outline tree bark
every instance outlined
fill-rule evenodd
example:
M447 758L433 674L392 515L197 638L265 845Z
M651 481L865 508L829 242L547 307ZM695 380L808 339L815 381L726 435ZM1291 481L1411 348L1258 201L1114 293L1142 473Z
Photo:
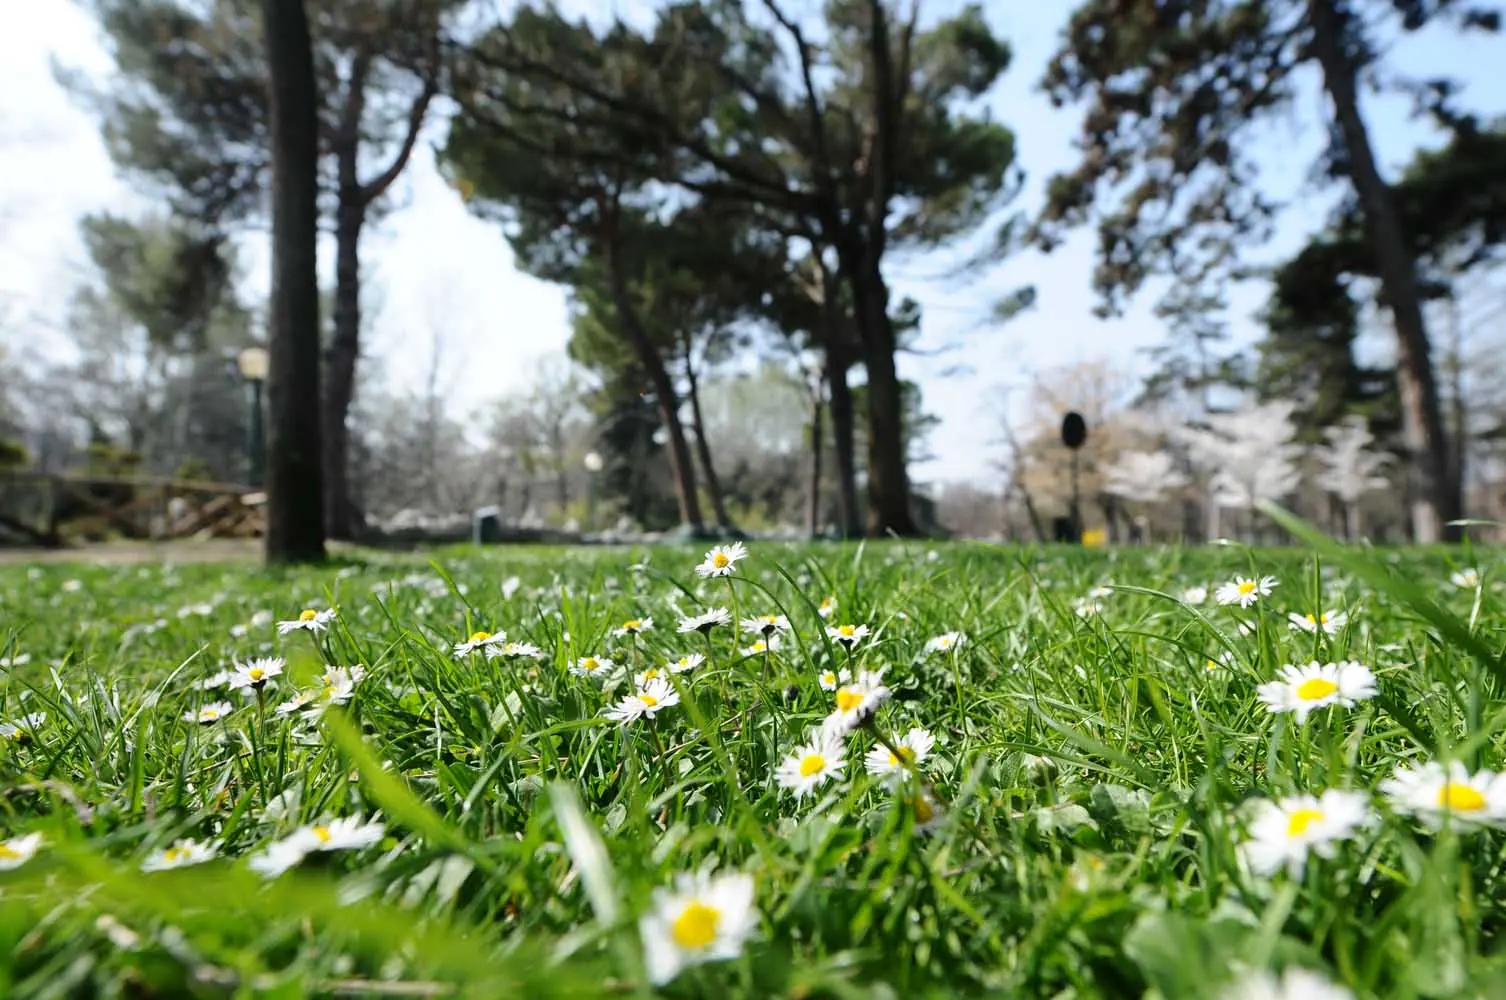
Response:
M868 512L866 533L870 537L912 537L920 534L911 511L903 429L903 397L895 360L895 337L887 310L887 290L874 262L867 274L859 275L854 291L864 342L864 360L867 377Z
M713 455L706 436L704 420L699 397L698 384L689 344L685 344L685 357L688 394L694 424L697 456L706 481L707 492L713 508L713 515L719 528L729 531L735 528L726 509L724 495L714 465Z
M319 297L317 266L319 125L317 117L318 97L308 20L303 0L262 0L263 25L268 64L271 150L272 277L270 303L267 459L266 463L267 519L264 554L268 564L315 561L325 558L320 430Z
M653 388L657 399L661 421L669 438L670 454L681 524L697 531L705 529L699 504L694 467L683 424L679 415L679 399L661 356L643 327L631 300L617 251L608 242L607 265L612 296L619 323Z
M1391 312L1397 339L1397 368L1406 439L1419 489L1411 512L1417 541L1458 540L1460 530L1447 524L1461 516L1460 484L1451 475L1448 436L1444 425L1416 273L1415 258L1396 209L1392 190L1380 175L1359 106L1356 66L1345 50L1345 17L1334 0L1308 0L1308 18L1313 31L1312 50L1318 60L1350 165L1350 172L1381 277L1381 296Z
M826 383L826 373L824 367L818 374L815 387L811 397L811 412L809 437L810 459L806 516L806 532L812 539L820 535L822 520L822 489L825 410L823 397Z
M827 350L827 376L829 392L829 409L832 428L838 495L839 530L843 538L854 538L862 535L856 483L855 416L851 389L847 378L848 360L841 348L834 345Z

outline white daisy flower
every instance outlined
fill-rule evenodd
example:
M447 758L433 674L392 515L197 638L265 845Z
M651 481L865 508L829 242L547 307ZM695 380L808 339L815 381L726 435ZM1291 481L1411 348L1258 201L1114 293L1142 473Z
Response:
M19 653L9 657L0 657L0 669L8 669L23 666L30 662L32 658L31 654L27 653Z
M270 680L283 672L285 661L280 658L258 658L236 666L228 681L228 686L232 689L247 689L259 690Z
M1273 576L1264 576L1259 578L1239 577L1220 586L1215 593L1215 598L1220 605L1238 604L1242 608L1247 608L1255 604L1260 597L1268 596L1279 583Z
M746 618L740 622L741 629L747 633L762 636L766 638L776 633L786 631L789 627L787 616L771 614Z
M367 672L365 667L360 665L350 666L330 666L319 678L321 685L345 688L351 688L365 677Z
M742 542L735 542L727 546L715 546L707 552L703 562L696 567L697 574L704 578L728 576L733 572L737 562L748 556L748 551Z
M836 732L844 734L866 723L890 695L890 690L882 683L883 669L875 671L861 670L853 681L838 687L835 696L835 709L822 724Z
M653 626L653 620L650 616L646 618L634 618L624 621L621 626L613 630L613 635L617 637L624 637L630 635L636 635L651 630Z
M687 672L701 665L705 659L704 655L699 653L692 653L681 657L667 665L670 672L677 674Z
M260 853L253 855L249 861L249 868L266 878L275 878L301 863L308 854L302 844L289 839L272 842Z
M1075 615L1081 618L1087 618L1101 613L1103 609L1101 602L1087 598L1080 598L1075 601L1073 608Z
M42 845L43 839L41 833L31 833L0 842L0 871L4 871L16 869L34 857Z
M916 727L911 729L896 742L895 749L899 751L898 755L888 747L881 744L870 749L864 758L867 772L896 782L906 774L907 765L917 765L929 755L934 746L934 737L928 730Z
M1188 605L1201 605L1207 602L1208 594L1208 590L1206 586L1196 585L1184 589L1180 596L1181 602Z
M221 721L233 711L233 706L228 702L221 701L208 704L195 711L186 712L183 717L185 721L195 722L201 725L209 725Z
M1347 622L1347 614L1337 610L1329 610L1317 615L1309 613L1305 615L1294 613L1288 613L1289 626L1295 630L1313 634L1321 629L1328 636L1337 635L1344 627Z
M591 656L586 656L578 659L574 665L570 668L570 672L578 676L591 677L601 680L612 675L616 668L616 664L610 658Z
M752 877L745 874L711 874L677 875L673 889L655 889L651 910L639 920L639 929L645 952L645 964L648 975L654 985L661 986L671 981L684 968L708 962L732 959L741 953L744 943L756 930L759 916L753 905L754 887Z
M870 634L870 628L865 624L844 624L840 626L826 628L826 634L832 639L841 643L849 649L854 647Z
M505 657L510 658L539 658L542 654L541 648L534 644L527 642L515 642L509 641L502 647L488 647L486 651L487 658Z
M1506 827L1506 775L1482 769L1471 775L1458 760L1446 763L1429 762L1415 768L1399 766L1392 776L1381 783L1380 789L1397 811L1415 816L1436 830L1448 822L1463 826L1483 826Z
M926 643L924 649L925 654L943 653L951 651L965 642L965 636L959 632L954 631L941 634L930 639Z
M309 690L300 692L290 699L277 705L273 712L278 716L286 716L302 711L318 700L320 694L319 690Z
M1097 601L1110 597L1114 592L1112 587L1108 586L1098 586L1090 590L1087 595L1088 598Z
M206 691L226 687L235 675L235 671L221 670L195 683L193 687L198 690Z
M797 799L809 794L826 781L839 776L845 767L845 745L841 734L834 730L822 728L813 732L809 742L784 759L776 770L776 781L782 787L793 792Z
M838 687L849 682L851 678L851 672L846 667L836 670L828 669L819 675L818 681L822 689L828 691L836 691Z
M1296 967L1288 967L1279 979L1271 973L1263 970L1247 974L1238 980L1233 986L1219 994L1218 1000L1354 1000L1354 993L1332 982L1320 974Z
M1249 839L1239 846L1240 853L1255 873L1268 876L1284 869L1293 878L1301 878L1309 853L1324 858L1333 858L1340 842L1352 838L1369 818L1368 796L1357 792L1329 789L1317 796L1301 795L1259 802L1249 824Z
M1313 710L1332 704L1350 707L1377 694L1374 675L1369 669L1355 661L1322 664L1314 661L1304 666L1286 665L1282 667L1277 680L1262 684L1257 689L1257 696L1271 713L1293 712L1297 723L1302 724Z
M505 645L507 637L505 632L494 633L483 630L476 630L464 641L454 644L453 653L454 658L463 658L478 650L483 651L490 656L493 648Z
M277 622L277 628L279 635L286 635L297 630L305 630L317 633L327 630L330 622L338 615L335 609L316 610L312 609L304 609L299 615L297 619Z
M665 679L656 677L630 695L624 697L616 705L608 707L603 714L608 718L623 724L629 723L645 717L651 717L661 710L679 703L680 695Z
M33 737L36 731L45 723L47 716L46 712L34 712L21 717L13 722L0 723L0 739L20 739Z
M740 650L741 656L754 656L777 651L781 645L781 636L774 634L764 638L756 639L751 645Z
M212 845L203 844L191 839L181 839L169 847L153 853L141 863L141 871L148 873L196 865L213 859L217 853Z
M1480 588L1481 578L1476 568L1469 567L1453 572L1450 577L1451 584L1460 589L1473 590Z
M360 815L335 819L323 824L316 824L302 827L290 834L287 840L299 845L305 853L360 849L377 843L382 839L386 826L378 821L366 821Z
M835 597L829 596L822 599L818 607L818 613L821 618L825 619L830 617L837 609L838 603Z
M715 626L729 623L731 619L730 613L725 607L711 608L700 615L682 618L678 627L678 632L684 634L699 632L707 635Z

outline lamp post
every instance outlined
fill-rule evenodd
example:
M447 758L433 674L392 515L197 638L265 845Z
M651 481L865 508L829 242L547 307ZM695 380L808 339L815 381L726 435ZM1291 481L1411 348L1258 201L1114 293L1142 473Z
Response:
M246 442L248 466L248 485L254 488L262 487L265 444L264 439L263 389L268 373L269 355L265 347L251 346L240 351L236 359L236 364L241 377L248 388L248 421Z
M587 481L587 500L586 525L588 529L594 528L595 522L596 490L596 475L604 468L604 461L601 455L593 449L584 456L583 463L588 474Z

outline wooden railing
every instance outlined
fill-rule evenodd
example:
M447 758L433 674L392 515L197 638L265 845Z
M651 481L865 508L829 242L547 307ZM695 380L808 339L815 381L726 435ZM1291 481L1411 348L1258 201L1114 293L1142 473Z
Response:
M103 540L113 537L160 540L190 538L257 538L265 531L264 493L233 484L142 476L40 473L29 471L0 471L0 536L11 535L24 544L58 547L75 540Z

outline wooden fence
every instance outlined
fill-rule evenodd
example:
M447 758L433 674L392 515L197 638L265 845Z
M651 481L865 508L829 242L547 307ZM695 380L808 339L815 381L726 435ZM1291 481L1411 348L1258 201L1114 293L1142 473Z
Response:
M153 477L39 473L26 471L0 471L0 540L57 548L73 541L100 541L117 538L150 540L260 537L265 527L265 494L232 484Z

